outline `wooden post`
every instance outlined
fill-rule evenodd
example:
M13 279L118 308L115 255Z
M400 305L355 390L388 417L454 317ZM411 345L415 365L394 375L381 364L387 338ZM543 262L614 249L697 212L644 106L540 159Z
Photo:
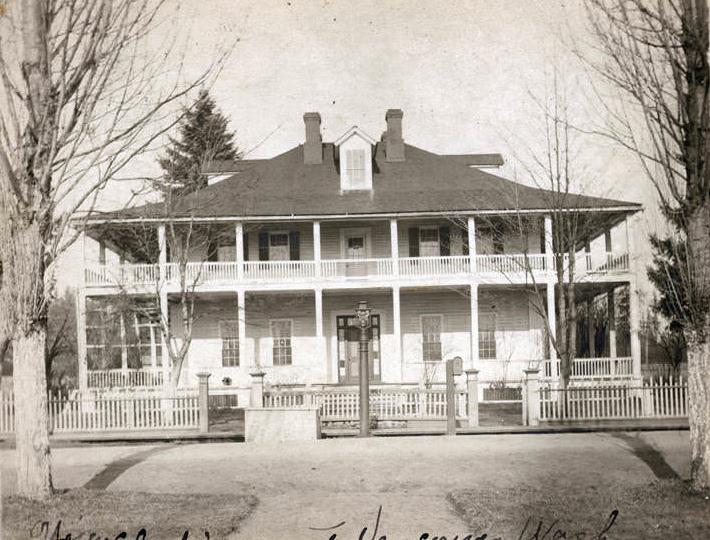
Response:
M235 226L235 258L237 265L237 277L240 282L244 279L244 231L242 222L237 222Z
M468 416L468 427L479 427L479 421L478 390L478 376L479 370L473 368L465 370L467 381Z
M398 224L396 219L390 219L390 226L391 254L393 269L393 275L399 275L399 257L398 234Z
M313 246L314 254L315 270L315 274L318 278L322 273L321 262L321 236L320 221L313 221Z
M470 362L468 367L473 368L477 367L479 364L479 325L478 292L478 283L471 283L470 286Z
M209 385L208 380L210 376L210 373L201 372L197 374L199 382L199 427L200 433L207 433L209 430Z
M446 414L447 418L446 431L447 435L456 435L456 421L455 414L456 412L454 372L454 359L450 359L446 361Z
M469 250L469 258L470 270L471 274L475 274L477 270L476 261L477 248L476 245L476 236L475 221L473 216L469 216L467 219L467 235Z
M369 426L369 341L370 315L371 313L366 301L361 301L356 310L356 315L360 329L359 352L359 405L360 409L359 420L359 437L369 437L370 433Z
M265 373L259 369L251 372L250 375L252 379L250 389L250 408L264 408L264 379Z
M539 373L538 369L524 369L525 379L523 409L523 424L529 426L539 426L539 411L540 407L539 394L539 381L538 377Z

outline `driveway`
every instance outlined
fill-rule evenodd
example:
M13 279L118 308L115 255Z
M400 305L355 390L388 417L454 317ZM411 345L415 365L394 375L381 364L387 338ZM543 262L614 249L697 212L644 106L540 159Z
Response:
M144 453L120 475L111 475L107 489L161 492L210 493L251 492L260 498L260 505L238 536L245 538L329 539L334 532L338 538L358 538L363 527L369 527L365 538L371 538L379 507L382 507L377 537L385 533L388 538L419 538L423 532L449 538L466 532L462 522L454 515L445 497L452 489L483 485L495 488L521 486L553 488L571 485L604 487L619 483L646 484L657 476L644 457L655 452L674 473L686 477L689 469L688 431L616 434L600 433L438 437L409 437L362 439L337 439L278 445L233 444L229 443L182 445ZM109 453L128 464L127 452L144 452L144 447L114 447L107 452L101 448L81 448L72 456L72 449L60 449L53 454L58 487L83 485L88 479L89 460L98 474ZM100 457L88 458L87 451L104 452ZM316 530L341 525L330 531Z

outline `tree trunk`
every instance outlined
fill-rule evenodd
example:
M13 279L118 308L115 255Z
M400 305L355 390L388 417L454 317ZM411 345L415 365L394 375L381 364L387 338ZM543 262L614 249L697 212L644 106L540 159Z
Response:
M35 326L28 335L18 335L13 340L13 350L15 418L17 473L17 484L18 494L29 498L38 499L50 496L53 490L50 466L50 451L48 431L49 425L44 356L45 352L46 328L39 329Z
M699 490L710 488L710 317L706 306L691 306L696 309L695 328L686 329L688 365L689 417L691 451L691 481L694 488ZM688 219L688 240L689 254L695 297L704 299L703 303L707 301L710 290L710 207L705 206L696 210Z

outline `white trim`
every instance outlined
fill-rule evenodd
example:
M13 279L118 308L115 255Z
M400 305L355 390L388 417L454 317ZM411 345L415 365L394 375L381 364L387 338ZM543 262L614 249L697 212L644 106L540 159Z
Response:
M268 223L276 221L311 221L315 219L323 221L400 218L433 217L498 215L517 214L536 214L543 215L552 212L568 211L581 212L621 212L634 213L644 211L641 204L615 207L554 209L553 208L535 209L479 210L420 211L416 212L358 213L328 214L304 214L300 215L292 214L253 216L193 217L174 218L170 221L163 218L146 218L148 217L109 219L74 218L74 221L82 221L93 224L120 223L163 223L168 221L177 222L207 223L218 222L228 223L238 221L260 223Z
M333 142L333 146L339 146L353 136L357 135L365 141L372 145L377 144L377 141L366 133L356 125L353 125L345 132Z

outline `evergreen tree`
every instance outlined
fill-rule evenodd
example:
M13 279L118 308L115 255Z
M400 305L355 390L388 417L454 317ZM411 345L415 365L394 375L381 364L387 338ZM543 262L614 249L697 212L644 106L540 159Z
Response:
M234 132L228 130L228 120L217 107L207 90L202 90L193 106L184 111L184 115L178 127L178 138L169 137L170 143L166 151L166 155L159 158L159 163L164 172L164 181L169 187L182 186L185 192L197 191L207 185L207 179L199 173L208 162L215 160L235 160L240 158L240 153L234 141Z
M661 315L672 324L683 323L689 317L687 312L691 292L689 284L684 277L684 269L688 265L686 244L683 240L671 237L661 238L655 235L651 235L650 240L653 253L652 263L647 269L648 278L658 291L658 295L653 304L654 311Z

